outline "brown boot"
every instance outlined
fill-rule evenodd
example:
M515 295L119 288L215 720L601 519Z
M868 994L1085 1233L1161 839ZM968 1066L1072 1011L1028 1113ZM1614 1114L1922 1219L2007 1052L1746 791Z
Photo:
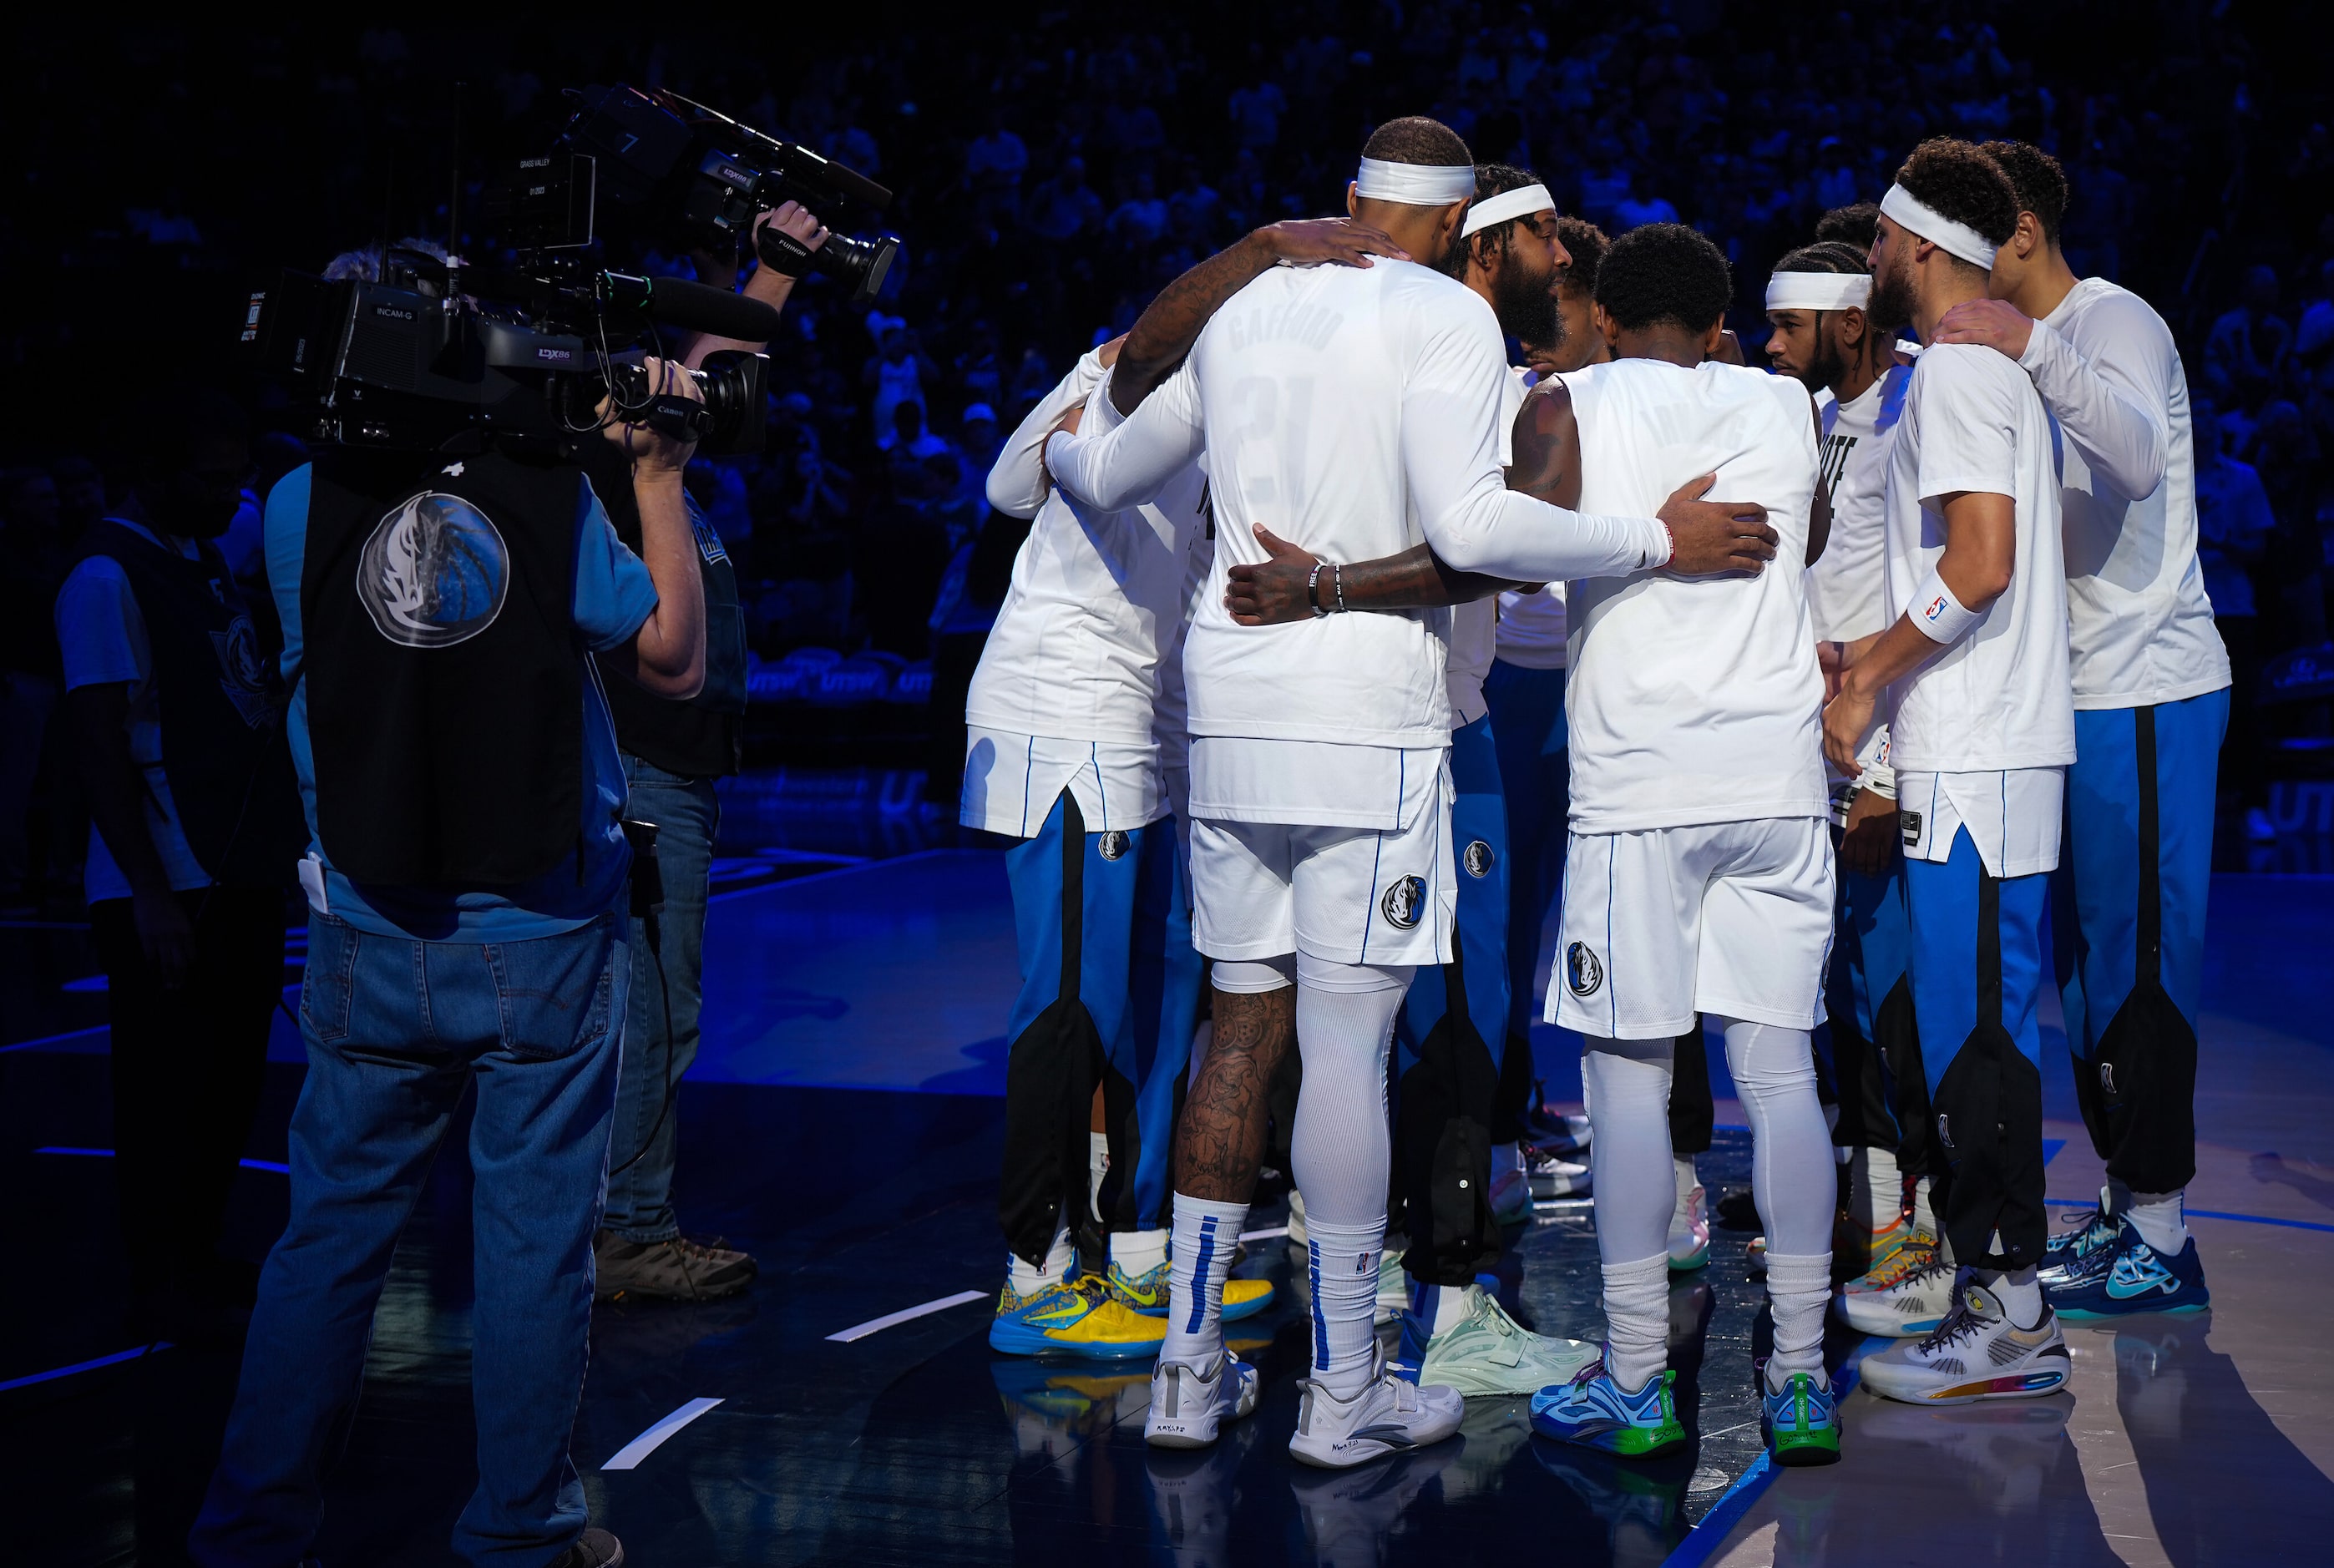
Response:
M604 1230L594 1238L595 1299L641 1298L704 1303L736 1295L748 1287L757 1271L752 1259L744 1254L676 1238L652 1243L633 1242Z

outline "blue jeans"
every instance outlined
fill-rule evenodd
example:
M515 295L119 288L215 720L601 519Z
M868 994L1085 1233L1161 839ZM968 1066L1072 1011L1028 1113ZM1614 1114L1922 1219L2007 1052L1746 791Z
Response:
M325 1476L344 1445L353 1419L374 1313L396 1246L465 1089L478 1087L468 1153L474 1175L473 1378L479 1485L455 1528L453 1546L470 1563L538 1568L561 1555L586 1524L585 1496L567 1448L584 1375L593 1293L592 1236L600 1213L630 964L622 922L612 912L561 936L503 944L437 943L370 935L328 915L313 914L301 1020L310 1066L289 1130L291 1218L265 1264L221 1458L188 1546L204 1568L280 1568L304 1559L318 1530Z
M680 1233L671 1199L678 1111L667 1109L671 1093L693 1063L699 1046L703 947L709 875L720 809L712 780L672 774L628 754L622 758L630 790L626 817L659 825L656 850L663 898L656 907L657 943L651 944L646 919L631 919L632 988L614 1117L604 1227L631 1242L651 1243L671 1239Z

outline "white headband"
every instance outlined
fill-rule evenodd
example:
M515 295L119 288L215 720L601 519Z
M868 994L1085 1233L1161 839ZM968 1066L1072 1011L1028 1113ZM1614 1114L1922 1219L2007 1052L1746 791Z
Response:
M1474 166L1428 166L1384 161L1363 157L1354 186L1360 197L1418 206L1442 206L1471 198L1476 191Z
M1767 310L1833 310L1867 306L1873 281L1869 274L1779 272L1772 275L1766 294Z
M1893 185L1880 204L1882 213L1921 238L1927 239L1957 258L1991 272L1999 247L1970 226L1953 220L1935 211L1900 185Z
M1494 225L1554 208L1553 199L1544 185L1535 184L1476 201L1471 207L1462 225L1461 237L1470 236Z

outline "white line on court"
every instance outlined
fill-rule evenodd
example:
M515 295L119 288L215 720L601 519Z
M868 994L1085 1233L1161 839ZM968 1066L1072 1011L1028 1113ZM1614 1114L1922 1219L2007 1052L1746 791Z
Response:
M659 1447L680 1430L724 1401L720 1399L700 1397L690 1400L651 1426L620 1450L603 1466L603 1471L630 1470L634 1468Z
M893 1326L978 1300L987 1299L992 1293L979 1290L969 1290L876 1318L825 1336L828 1341L837 1342L853 1342Z
M1284 1237L1288 1235L1288 1226L1282 1226L1242 1232L1239 1240L1243 1243Z

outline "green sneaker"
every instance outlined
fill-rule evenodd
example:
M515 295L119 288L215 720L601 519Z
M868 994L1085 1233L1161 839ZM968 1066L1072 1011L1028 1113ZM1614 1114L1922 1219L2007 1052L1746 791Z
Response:
M1828 1386L1818 1386L1809 1373L1791 1373L1782 1392L1762 1390L1761 1429L1769 1450L1778 1464L1788 1466L1817 1466L1837 1462L1840 1457L1840 1431L1836 1395Z
M1553 1384L1567 1383L1601 1354L1598 1345L1531 1332L1514 1322L1495 1297L1476 1284L1465 1291L1466 1316L1428 1341L1418 1367L1421 1384L1448 1386L1466 1396L1528 1396ZM1405 1326L1405 1351L1418 1326L1413 1317Z

